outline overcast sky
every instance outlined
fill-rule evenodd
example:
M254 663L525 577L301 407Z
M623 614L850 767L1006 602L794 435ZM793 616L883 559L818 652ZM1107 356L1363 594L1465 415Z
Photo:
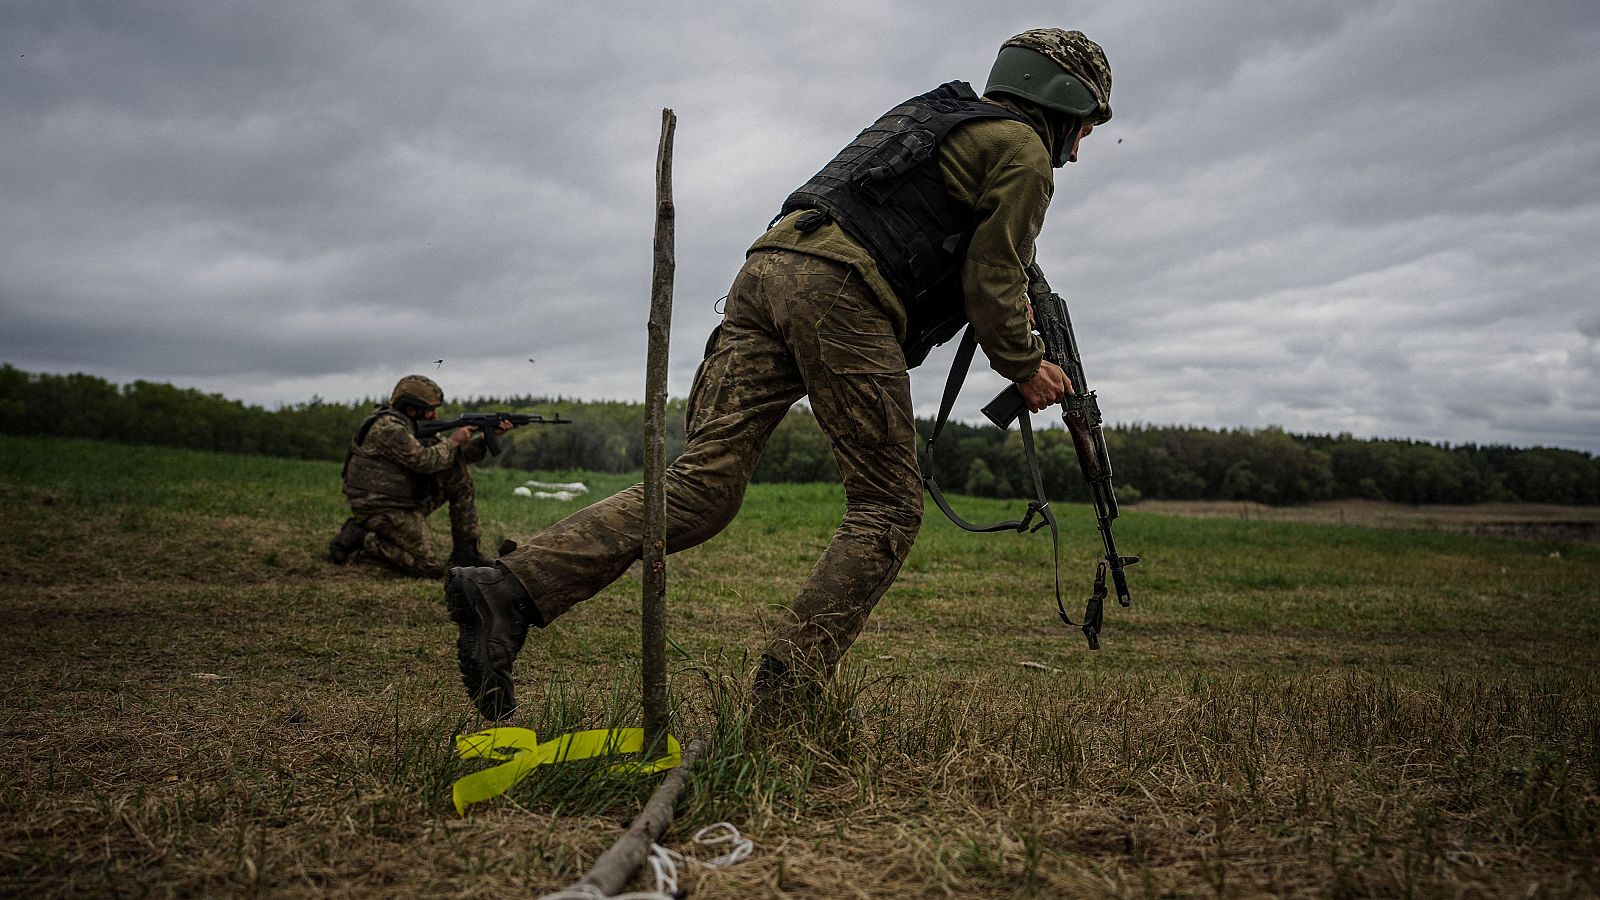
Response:
M0 14L0 360L29 371L170 382L263 405L376 397L411 370L436 375L451 396L546 394L588 399L642 399L657 145L662 107L676 110L677 262L670 393L682 396L741 258L789 193L880 112L947 79L982 84L999 43L1030 26L1079 28L1104 45L1113 68L1115 118L1085 141L1079 162L1060 170L1038 257L1072 311L1088 379L1111 422L1260 428L1600 450L1600 7L1592 0L1165 0L1080 3L835 0L796 3L318 2L6 0ZM933 413L952 346L914 373L918 411ZM961 413L968 418L1002 383L979 362Z

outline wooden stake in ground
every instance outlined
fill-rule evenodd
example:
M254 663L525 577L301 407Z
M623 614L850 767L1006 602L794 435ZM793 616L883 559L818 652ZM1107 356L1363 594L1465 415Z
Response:
M675 269L674 229L675 213L671 195L672 145L676 120L672 109L663 109L656 173L656 216L651 304L648 325L644 476L645 532L643 536L642 663L644 731L644 759L654 758L665 751L670 712L668 698L665 651L666 599L665 421L666 391L673 280Z
M676 118L671 109L664 109L657 165L657 200L651 306L648 327L644 476L644 502L642 636L644 731L644 759L654 758L665 752L669 715L665 654L665 426L664 422L674 260L674 209L671 198L671 153ZM689 780L691 767L702 746L696 742L683 750L680 765L670 771L623 836L597 859L592 869L572 888L593 887L608 897L621 891L643 860L650 847L673 820L675 803Z

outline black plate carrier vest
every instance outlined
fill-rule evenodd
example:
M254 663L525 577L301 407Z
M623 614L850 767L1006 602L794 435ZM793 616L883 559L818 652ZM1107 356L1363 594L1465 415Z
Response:
M946 192L937 157L938 146L955 125L978 119L1009 118L1029 124L1025 118L1003 107L980 100L967 83L954 80L896 106L863 131L814 177L786 199L778 218L797 210L814 210L815 219L802 216L796 227L809 232L830 218L870 254L881 273L905 305L909 324L904 345L908 367L919 366L932 348L952 338L966 321L959 272L974 225L971 214L952 201Z

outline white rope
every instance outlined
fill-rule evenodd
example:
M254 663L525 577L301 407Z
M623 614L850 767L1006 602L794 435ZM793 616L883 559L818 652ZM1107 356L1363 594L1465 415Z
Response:
M727 850L718 856L704 860L688 856L653 842L647 860L654 874L656 883L654 890L607 896L591 885L581 885L541 896L538 900L679 900L678 867L724 868L735 864L749 857L753 852L753 842L743 837L735 826L727 822L720 822L698 830L691 840L694 845L721 849L721 845L727 845Z
M701 829L692 838L694 843L703 847L714 847L720 844L730 845L731 849L722 855L705 861L690 860L703 867L710 868L724 868L744 860L753 853L754 846L752 841L743 837L735 826L727 822L719 822ZM720 830L719 834L711 834Z

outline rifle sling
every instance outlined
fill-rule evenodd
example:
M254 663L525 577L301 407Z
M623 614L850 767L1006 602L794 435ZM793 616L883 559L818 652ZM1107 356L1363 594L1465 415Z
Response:
M946 381L938 415L926 445L927 462L922 477L925 487L934 502L949 520L964 530L975 533L989 533L1002 531L1033 532L1048 525L1051 535L1055 597L1060 618L1070 627L1081 627L1070 619L1062 603L1059 567L1059 533L1056 518L1044 491L1041 471L1033 438L1030 415L1025 409L1018 418L1025 458L1034 489L1035 499L1029 502L1026 514L1020 519L1005 520L985 526L974 525L956 513L944 496L934 476L935 444L944 427L970 368L976 347L975 335L970 324L964 331ZM1030 526L1036 516L1041 520Z

